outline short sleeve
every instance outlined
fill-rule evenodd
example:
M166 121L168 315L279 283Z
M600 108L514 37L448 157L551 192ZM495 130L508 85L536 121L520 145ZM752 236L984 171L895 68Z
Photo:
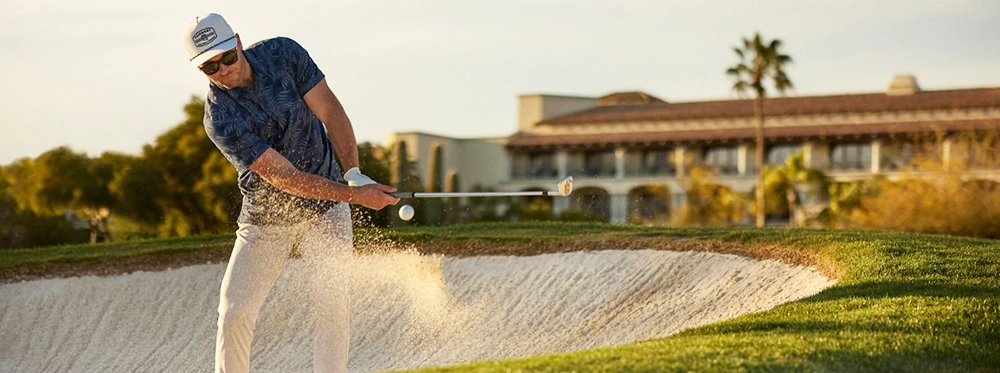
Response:
M282 43L282 51L289 70L297 86L299 95L303 96L325 78L325 76L308 53L303 47L293 40L288 38L278 38Z
M210 92L206 105L204 123L206 134L228 160L232 163L240 174L244 172L270 147L253 132L249 121L238 113L240 109L236 103L224 96L220 97Z

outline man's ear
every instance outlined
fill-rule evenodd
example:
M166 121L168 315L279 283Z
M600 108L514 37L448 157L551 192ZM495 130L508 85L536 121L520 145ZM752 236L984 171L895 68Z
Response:
M237 39L238 49L242 51L243 49L243 48L239 34L238 33L235 35Z

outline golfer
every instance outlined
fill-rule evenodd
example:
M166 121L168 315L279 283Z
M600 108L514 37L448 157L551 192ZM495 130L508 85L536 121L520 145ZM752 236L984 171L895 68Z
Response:
M389 194L396 188L376 183L359 171L358 151L352 125L340 103L328 86L325 77L304 48L289 38L276 38L262 41L244 49L240 38L219 14L208 14L196 18L185 28L184 41L191 64L207 77L210 83L206 103L204 125L208 136L238 171L238 183L243 199L235 244L221 285L216 350L216 372L248 372L251 343L260 308L293 249L300 253L307 271L315 323L314 372L346 372L349 342L349 296L343 267L353 251L352 231L349 202L378 210L399 201Z

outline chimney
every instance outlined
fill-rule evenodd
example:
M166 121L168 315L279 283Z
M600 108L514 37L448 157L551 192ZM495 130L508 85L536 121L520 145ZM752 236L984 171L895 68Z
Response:
M920 92L921 91L914 76L910 75L899 75L894 77L887 91L887 95L891 96L912 95Z
M519 131L526 132L536 132L535 125L540 122L550 119L594 108L598 106L597 98L548 95L536 94L534 95L523 95L519 96Z

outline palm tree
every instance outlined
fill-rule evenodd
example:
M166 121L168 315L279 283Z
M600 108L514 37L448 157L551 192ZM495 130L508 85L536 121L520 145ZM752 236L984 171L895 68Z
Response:
M765 81L772 80L775 89L783 95L786 89L792 88L792 83L785 74L784 66L792 62L791 58L779 52L782 42L777 38L765 44L758 31L752 39L742 38L742 46L732 48L739 59L738 64L728 69L727 73L735 82L732 88L743 97L749 89L755 94L754 103L754 115L756 123L755 175L756 179L755 197L757 206L755 223L756 227L763 227L765 222L763 177L764 157L764 121L763 102L766 97Z
M800 203L797 191L802 190L817 192L822 192L828 181L826 176L822 171L805 166L804 154L800 152L787 158L783 167L769 168L765 175L765 190L770 192L769 196L781 198L775 194L783 194L788 212L789 218L789 226L794 227L800 225L795 216ZM806 192L813 198L820 198L821 196ZM781 203L772 199L773 204ZM808 203L815 204L815 200Z

